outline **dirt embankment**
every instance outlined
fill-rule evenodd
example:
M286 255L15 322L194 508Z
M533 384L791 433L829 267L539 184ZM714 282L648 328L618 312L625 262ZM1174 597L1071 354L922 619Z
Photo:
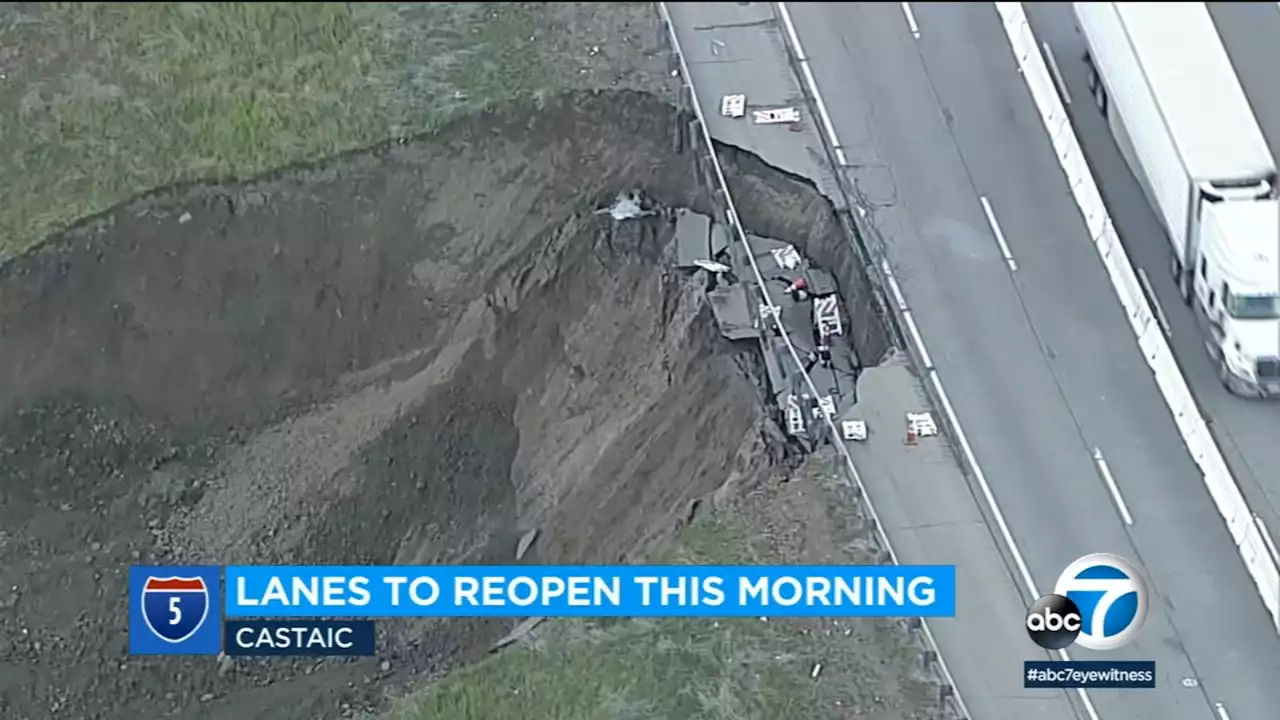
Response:
M666 205L697 203L687 159L671 154L671 109L646 95L615 94L563 97L536 113L493 114L450 127L435 136L236 187L198 187L159 193L116 210L0 271L0 700L5 717L146 717L175 711L189 717L331 717L377 703L387 684L473 658L508 629L504 622L389 623L383 659L315 667L127 658L125 569L138 562L510 562L523 532L540 530L530 561L614 563L678 524L692 500L716 489L732 471L761 472L777 459L747 366L752 356L719 339L698 284L669 268L670 238L654 224L617 231L597 210L620 191L640 187Z
M724 146L719 153L744 225L759 235L786 239L821 267L830 270L838 280L846 314L851 318L849 340L853 345L863 366L878 365L894 346L885 321L878 313L879 303L863 262L854 248L831 203L809 179L789 174L765 163L759 156L732 146Z
M524 108L467 119L428 137L235 186L201 186L161 192L114 210L0 272L0 717L339 717L375 706L410 680L475 658L508 629L508 622L388 622L377 660L313 665L129 658L125 631L127 565L152 562L427 563L513 561L518 540L531 528L540 531L526 562L612 562L629 558L681 523L691 504L732 477L759 478L784 459L749 372L756 353L720 340L698 285L671 267L670 235L657 223L619 229L597 211L621 191L639 188L663 205L705 207L690 157L672 154L672 108L645 94L615 93L559 97L535 113ZM758 163L745 169L756 194L742 204L754 229L801 244L846 279L839 254L825 259L818 237L837 236L829 208L814 189ZM877 326L854 317L864 361L878 357ZM842 288L857 313L861 289Z

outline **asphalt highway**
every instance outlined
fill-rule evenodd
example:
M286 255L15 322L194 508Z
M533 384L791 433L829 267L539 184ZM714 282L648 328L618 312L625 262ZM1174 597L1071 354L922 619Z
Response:
M1280 702L1280 642L1147 370L1078 212L994 10L990 3L787 3L788 8L848 160L852 177L882 236L972 447L1040 591L1048 591L1062 568L1081 554L1104 551L1127 556L1144 569L1156 592L1146 626L1135 643L1104 658L1157 661L1159 689L1150 692L1091 692L1099 717L1116 720L1213 718L1220 702L1232 718L1271 718ZM1104 456L1114 483L1096 466L1095 452ZM1104 659L1102 655L1076 650L1074 659Z
M1204 402L1218 421L1216 428L1224 444L1232 448L1234 472L1251 495L1249 499L1256 512L1263 513L1273 534L1280 533L1280 471L1280 442L1280 403L1247 401L1230 395L1217 385L1206 383L1200 393ZM1280 159L1280 91L1276 84L1276 71L1280 66L1280 4L1266 3L1207 3L1222 40L1274 156ZM1207 363L1202 352L1198 360Z
M1168 239L1122 158L1112 136L1089 98L1083 55L1085 48L1068 3L1045 3L1025 6L1038 37L1047 44L1065 85L1074 127L1109 207L1118 232L1135 267L1144 270L1171 330L1169 342L1219 445L1251 508L1261 516L1274 537L1280 530L1280 475L1275 470L1280 464L1280 403L1240 399L1225 390L1218 379L1216 367L1205 351L1202 337L1167 271L1169 251ZM1274 67L1280 67L1280 46L1267 38L1280 36L1280 7L1273 3L1208 3L1211 12L1271 148L1280 148L1280 93L1271 88Z
M1114 219L1120 237L1135 267L1144 269L1171 330L1169 342L1222 451L1251 508L1261 516L1275 537L1280 531L1280 443L1280 403L1248 400L1232 396L1218 381L1216 368L1204 349L1202 337L1168 273L1169 244L1161 226L1120 155L1116 143L1089 99L1083 55L1085 48L1068 3L1026 4L1025 8L1038 37L1048 44L1065 86L1075 129ZM1280 93L1274 90L1274 68L1280 67L1280 32L1280 6L1274 3L1207 3L1272 152L1280 146Z
M851 449L883 527L902 563L958 565L965 583L955 618L930 621L929 626L956 682L968 717L990 720L1071 720L1076 716L1068 693L1023 689L1021 662L1048 656L1030 643L1021 622L1027 604L1002 556L996 539L951 450L937 437L908 448L900 438L905 413L929 409L923 388L898 362L868 370L860 380L856 412L871 425L871 438ZM672 3L667 6L711 133L721 142L748 149L775 166L809 178L840 204L833 168L828 163L811 117L798 127L756 124L747 119L721 116L720 97L745 92L748 109L804 105L801 87L788 62L787 45L771 5L762 3Z
M1280 530L1280 476L1275 472L1280 463L1280 403L1237 399L1219 384L1214 367L1203 348L1202 339L1167 272L1168 245L1166 237L1120 154L1108 129L1089 101L1083 57L1084 44L1067 3L1027 5L1029 17L1040 39L1049 45L1070 97L1077 98L1070 107L1074 126L1112 213L1119 235L1136 267L1145 268L1172 330L1170 343L1223 452L1250 506L1265 521L1273 536ZM1280 67L1280 7L1273 3L1208 3L1209 10L1274 156L1280 148L1280 93L1274 89L1274 68Z

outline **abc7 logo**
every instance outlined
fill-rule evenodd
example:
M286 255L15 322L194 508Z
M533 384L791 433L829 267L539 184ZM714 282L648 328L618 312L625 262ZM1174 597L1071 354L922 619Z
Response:
M1070 598L1055 594L1041 596L1031 607L1026 615L1026 628L1031 639L1042 648L1053 650L1063 649L1075 643L1080 634L1082 626L1082 620L1078 607Z
M1051 650L1060 650L1076 644L1087 649L1101 651L1114 650L1129 643L1143 624L1147 608L1147 591L1141 576L1133 565L1126 560L1110 554L1094 554L1077 559L1061 575L1053 593L1041 597L1030 607L1026 616L1026 629L1032 640L1040 647Z

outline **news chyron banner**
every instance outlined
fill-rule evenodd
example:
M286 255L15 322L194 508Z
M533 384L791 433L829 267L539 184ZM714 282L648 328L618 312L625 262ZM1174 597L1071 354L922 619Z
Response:
M130 653L136 655L218 655L224 653L230 656L372 656L376 649L375 623L371 620L223 620L222 568L215 566L135 566L130 569L130 612L129 629Z
M135 566L130 575L130 649L133 654L318 655L372 655L376 650L374 619L405 617L874 617L953 617L956 605L954 566L230 566Z

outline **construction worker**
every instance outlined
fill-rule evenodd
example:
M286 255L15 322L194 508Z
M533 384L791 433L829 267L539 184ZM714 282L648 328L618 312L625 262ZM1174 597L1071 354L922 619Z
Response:
M813 368L819 361L819 354L815 351L810 351L807 356L804 366L804 371L806 374L810 373Z
M786 291L791 297L794 302L799 303L805 302L809 299L809 295L807 279L803 277L798 277L788 285Z
M737 284L739 280L732 267L732 261L731 257L727 251L720 251L713 259L714 262L724 266L725 270L722 273L724 282L730 285Z
M823 367L829 369L833 367L831 347L829 345L826 338L823 337L815 349L809 352L804 367L804 371L808 373L820 362Z
M807 279L803 277L798 277L791 281L783 275L772 279L786 284L785 292L790 295L793 301L799 303L807 301L810 296Z
M832 353L828 338L822 337L820 344L816 347L816 352L824 368L832 368Z
M831 436L830 429L826 422L818 422L813 424L809 431L810 439L810 453L816 452L820 446L831 445Z

